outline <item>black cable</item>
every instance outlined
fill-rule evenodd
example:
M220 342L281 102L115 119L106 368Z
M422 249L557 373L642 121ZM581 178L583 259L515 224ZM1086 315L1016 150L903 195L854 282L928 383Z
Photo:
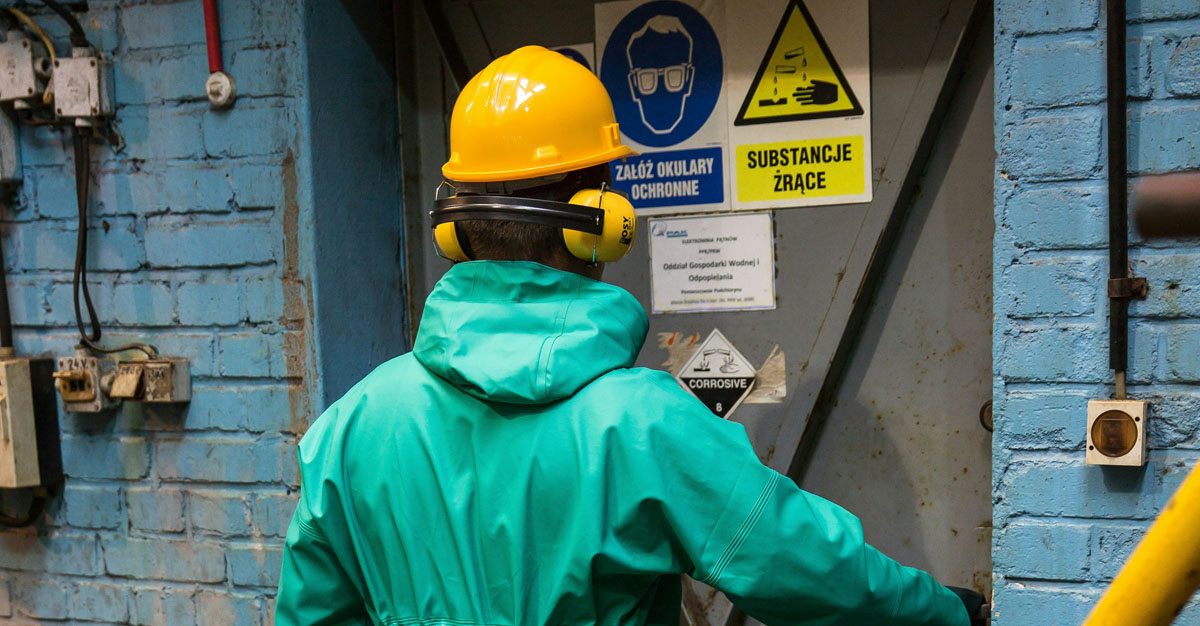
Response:
M45 509L47 501L45 497L34 495L26 513L22 516L18 517L14 517L0 511L0 527L5 528L21 528L33 525Z
M102 333L95 308L89 292L86 280L88 186L90 175L90 138L75 126L72 133L75 167L78 217L77 244L73 278L73 295L75 316L78 329L85 341L99 341ZM81 288L88 312L92 330L90 336L85 330L81 314L79 297Z
M57 14L66 22L71 32L69 36L70 42L73 47L92 47L79 20L67 9L61 4L55 0L40 0L44 5Z
M77 243L73 277L73 296L75 320L80 336L80 343L95 352L108 354L130 350L140 350L150 358L157 358L157 351L151 344L133 343L111 348L103 348L96 344L101 338L102 332L98 317L87 286L87 212L90 176L90 135L78 127L72 127L78 212ZM80 305L80 295L81 291L87 311L92 331L89 336L83 321Z

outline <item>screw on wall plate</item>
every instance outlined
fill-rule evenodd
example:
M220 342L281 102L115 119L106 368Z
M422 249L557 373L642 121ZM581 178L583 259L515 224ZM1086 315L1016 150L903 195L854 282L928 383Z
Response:
M23 48L29 48L29 42L27 41L22 41L22 44Z
M56 59L53 64L54 64L55 67L59 67L60 65L60 61Z
M95 60L92 60L88 62L91 67L95 67L96 66L96 62Z
M59 108L56 108L56 112L61 115L63 112L62 108L61 107L57 107Z

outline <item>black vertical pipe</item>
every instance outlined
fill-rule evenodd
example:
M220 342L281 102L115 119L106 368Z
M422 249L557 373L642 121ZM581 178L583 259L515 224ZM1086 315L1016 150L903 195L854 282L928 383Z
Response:
M1108 0L1106 34L1107 80L1108 178L1109 216L1109 277L1119 279L1128 278L1127 121L1126 48L1126 0ZM1126 371L1128 344L1128 297L1122 296L1113 297L1110 293L1110 367L1120 375Z
M6 271L4 266L2 250L0 248L0 348L9 348L13 346L13 332L7 288Z
M423 6L432 28L432 32L438 43L444 59L459 90L463 89L472 76L463 55L454 38L450 22L445 13L441 0L423 0Z

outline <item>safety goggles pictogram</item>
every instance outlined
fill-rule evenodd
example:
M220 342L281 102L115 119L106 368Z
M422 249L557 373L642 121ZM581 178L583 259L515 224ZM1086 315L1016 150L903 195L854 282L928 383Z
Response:
M668 92L675 93L680 91L685 87L693 66L689 63L685 63L661 68L635 68L630 71L629 76L630 81L641 95L651 95L657 91L659 84L659 76L663 76L662 83Z

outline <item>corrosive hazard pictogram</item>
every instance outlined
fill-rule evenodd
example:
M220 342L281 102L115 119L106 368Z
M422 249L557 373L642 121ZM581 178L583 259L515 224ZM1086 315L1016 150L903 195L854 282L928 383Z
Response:
M729 341L719 330L714 329L687 362L677 376L680 383L719 417L726 418L732 413L753 388L756 377L755 368Z
M802 0L790 0L734 123L740 125L862 115L863 109Z

